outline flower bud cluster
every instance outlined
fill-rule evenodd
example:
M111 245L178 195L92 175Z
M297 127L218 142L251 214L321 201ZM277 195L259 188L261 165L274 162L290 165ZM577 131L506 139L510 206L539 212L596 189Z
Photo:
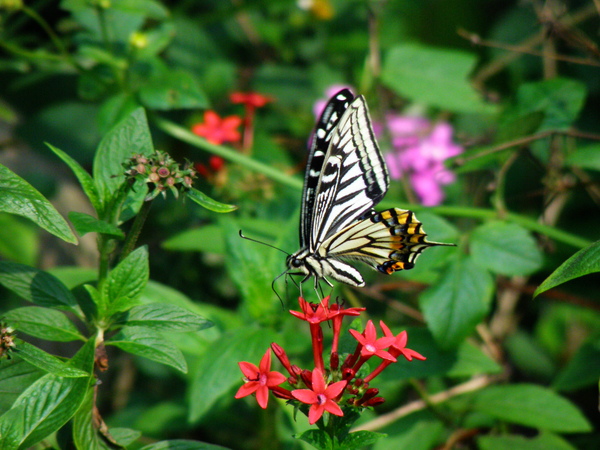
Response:
M194 180L197 176L197 172L188 161L183 168L176 162L165 152L157 150L151 155L135 154L123 164L125 168L125 174L131 180L141 179L149 186L149 192L145 200L147 201L152 200L160 194L166 195L167 190L170 190L176 198L182 193L191 188Z
M0 359L4 357L10 360L11 356L10 354L15 345L14 338L15 334L15 330L11 327L3 323L0 323Z

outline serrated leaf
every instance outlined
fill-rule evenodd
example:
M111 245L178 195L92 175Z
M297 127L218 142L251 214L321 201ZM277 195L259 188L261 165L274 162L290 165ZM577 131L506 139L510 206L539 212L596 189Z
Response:
M76 300L69 290L55 277L46 272L21 264L4 261L0 261L0 284L18 295L25 300L35 303L41 306L62 308L71 310L77 313L79 312Z
M74 159L70 155L48 143L45 144L71 169L78 180L82 188L95 210L98 212L102 209L97 190L91 175Z
M199 205L211 211L219 213L226 213L231 212L237 209L238 206L221 203L209 197L205 194L198 190L192 188L186 191L186 196Z
M487 271L482 269L468 257L461 257L454 264L450 264L445 272L435 285L424 291L420 298L420 304L428 326L440 347L445 348L455 347L461 343L463 339L472 333L476 326L486 316L490 309L493 290L493 279Z
M3 193L0 197L0 212L6 212L24 217L32 221L45 230L69 243L77 244L77 239L69 227L65 220L48 200L38 191L23 179L11 171L6 167L0 164L0 191Z
M28 307L17 308L9 311L4 315L5 320L14 328L21 332L43 339L61 342L67 342L77 340L83 340L84 338L79 332L75 325L62 313L53 309L32 306Z
M226 450L225 447L220 446L197 441L183 440L169 440L157 442L143 447L139 450Z
M151 303L153 304L141 305L132 308L127 314L124 323L129 326L144 326L159 331L172 331L176 332L191 331L199 331L215 325L212 322L179 306L162 303Z
M187 373L187 364L181 351L170 342L161 336L154 330L150 328L135 326L125 326L117 334L105 342L106 344L118 347L125 351L175 368L183 373Z
M17 443L24 449L43 439L63 426L75 413L79 408L90 385L91 378L87 377L75 378L64 378L51 374L47 374L39 379L27 388L17 399L12 408L0 418L0 429L2 433L0 440L0 448L5 449L14 448L7 444ZM89 340L71 360L72 366L91 371L93 363L94 349L94 340Z
M127 118L120 122L107 133L100 143L94 159L93 172L94 179L99 196L103 204L107 204L124 181L122 164L134 154L150 155L154 150L144 108L137 108Z
M109 316L118 312L125 311L138 304L139 298L149 279L149 265L147 248L145 246L138 248L132 252L111 271L102 287L102 296L108 300L107 313Z
M94 232L120 238L124 238L124 233L120 228L105 221L96 218L90 215L84 213L72 211L68 215L69 218L78 234L82 236L90 232Z
M189 72L182 70L168 70L160 76L151 79L149 83L141 88L139 93L142 103L147 107L151 109L165 110L189 108L205 108L209 106L207 97L200 87L196 79Z
M16 345L14 349L15 354L20 358L44 371L57 376L68 378L89 377L89 374L82 370L71 366L52 355L32 345L27 342L17 338L15 342Z
M523 384L512 384L514 385L495 386L489 387L477 394L473 405L474 409L505 421L535 428L562 433L588 432L593 428L584 416L571 402L552 391L537 385Z
M589 246L577 252L562 264L547 278L538 287L534 293L534 297L544 292L570 280L592 273L600 271L600 241L597 241Z
M237 363L241 361L247 361L257 364L272 342L276 340L276 334L269 329L242 328L222 336L205 353L198 364L199 369L195 377L191 382L190 391L190 400L189 421L195 422L201 419L223 395L230 395L233 389L240 386L242 376Z
M510 276L523 276L530 275L541 267L543 260L543 255L538 247L534 238L527 230L516 224L498 221L493 221L482 225L476 228L471 235L470 246L472 256L477 264L499 274Z
M382 71L382 81L400 95L415 102L451 111L460 112L491 113L495 112L495 108L491 105L484 103L479 94L469 83L469 76L476 64L476 55L462 51L434 48L417 44L409 43L395 46L387 52Z

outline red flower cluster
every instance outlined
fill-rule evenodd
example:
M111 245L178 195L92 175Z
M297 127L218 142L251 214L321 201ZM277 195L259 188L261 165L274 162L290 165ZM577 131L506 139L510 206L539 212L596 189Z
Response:
M247 362L238 363L247 381L238 391L235 398L240 398L255 393L260 407L266 408L268 400L268 390L272 391L275 396L310 406L307 413L310 425L316 423L326 411L337 416L345 415L341 406L358 409L383 403L385 399L377 396L379 392L376 388L369 388L369 382L391 364L397 361L396 357L402 354L409 362L413 359L425 360L426 358L417 352L406 347L408 337L406 330L395 336L384 323L379 322L385 336L378 338L374 324L369 320L363 333L353 330L349 331L358 342L353 354L347 355L341 365L338 350L342 321L344 316L358 316L366 308L344 308L338 304L330 305L328 296L320 304L307 303L303 298L299 298L301 311L290 311L291 314L309 324L313 348L314 370L307 370L291 364L285 350L274 342L262 358L259 367ZM326 322L330 322L326 328L332 330L333 338L328 367L325 368L322 324ZM382 360L374 370L365 375L357 376L362 366L375 355ZM271 348L289 375L287 379L282 373L270 370L271 356ZM280 387L285 381L292 389Z

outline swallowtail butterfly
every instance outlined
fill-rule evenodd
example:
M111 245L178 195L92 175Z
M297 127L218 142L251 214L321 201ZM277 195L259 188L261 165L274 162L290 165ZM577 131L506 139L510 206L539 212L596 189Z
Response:
M373 207L381 201L389 187L389 178L386 165L375 138L364 96L355 96L345 88L330 99L318 121L310 144L302 198L300 225L300 250L288 257L286 262L291 274L304 274L303 282L314 276L316 288L321 279L332 286L328 278L354 286L361 287L366 285L359 271L345 261L361 261L386 274L401 270L411 269L420 253L427 247L439 245L453 245L428 241L421 224L412 211L395 208L379 212L374 211Z

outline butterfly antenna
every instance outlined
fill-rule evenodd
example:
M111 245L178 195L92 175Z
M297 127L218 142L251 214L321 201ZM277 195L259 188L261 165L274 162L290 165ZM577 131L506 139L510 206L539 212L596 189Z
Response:
M291 255L285 251L273 245L251 238L248 237L244 235L243 234L242 230L240 228L239 232L239 236L244 239L257 243L261 244L279 251L285 254L289 257Z

